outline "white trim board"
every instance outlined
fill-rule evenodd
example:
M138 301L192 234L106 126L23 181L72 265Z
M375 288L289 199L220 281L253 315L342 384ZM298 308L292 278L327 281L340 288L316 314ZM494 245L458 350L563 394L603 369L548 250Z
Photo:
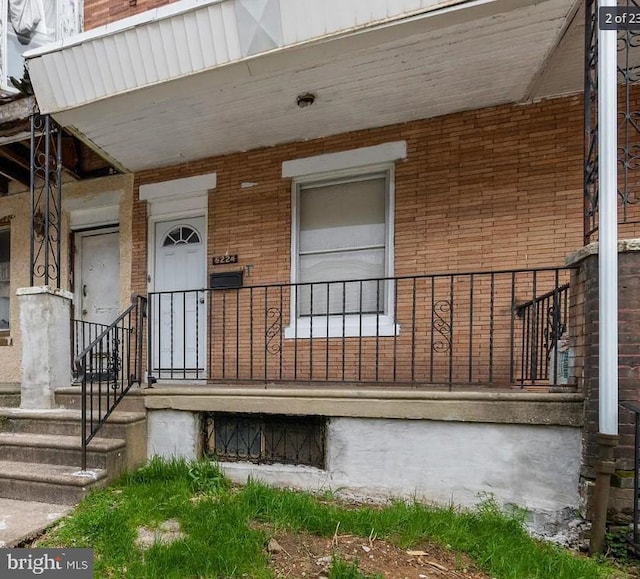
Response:
M139 200L148 202L149 206L148 213L149 217L157 217L162 216L171 217L194 212L206 213L208 202L209 191L216 188L218 174L214 173L185 178L171 180L139 186Z
M299 177L323 173L355 169L362 167L384 163L388 163L407 158L407 142L403 140L339 152L319 155L282 162L282 177Z

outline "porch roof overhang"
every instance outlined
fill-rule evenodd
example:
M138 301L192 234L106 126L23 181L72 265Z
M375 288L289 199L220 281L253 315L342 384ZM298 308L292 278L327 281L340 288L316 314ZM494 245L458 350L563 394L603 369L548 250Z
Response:
M547 75L547 70L554 54L578 19L576 0L376 0L333 0L324 3L311 0L183 0L27 53L26 58L39 107L124 170L136 171L182 163L216 155L452 113L580 90L582 74L580 63L575 74ZM315 94L314 105L298 108L296 96L308 92Z

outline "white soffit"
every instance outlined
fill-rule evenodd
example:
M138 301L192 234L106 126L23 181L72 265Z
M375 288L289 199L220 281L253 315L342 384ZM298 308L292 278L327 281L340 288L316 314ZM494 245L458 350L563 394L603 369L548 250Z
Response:
M182 0L25 53L41 113L53 113L100 99L190 75L264 53L403 18L409 15L444 7L470 3L465 0L323 0ZM508 0L513 4L527 4L528 0Z
M442 2L435 0L327 0L226 0L196 4L179 2L153 12L157 16L135 17L30 54L29 67L41 112L51 112L60 124L71 127L129 170L136 171L188 162L206 157L459 112L527 99L533 80L543 70L566 25L575 0L481 0ZM295 106L296 95L309 91L317 95L314 105L302 109ZM282 33L282 45L268 50L269 41L278 44ZM272 16L279 9L280 27ZM268 13L255 12L261 5Z

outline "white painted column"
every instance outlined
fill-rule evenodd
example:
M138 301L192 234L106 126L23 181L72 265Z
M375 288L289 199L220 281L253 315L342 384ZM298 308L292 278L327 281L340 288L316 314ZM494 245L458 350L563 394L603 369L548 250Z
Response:
M21 381L21 408L46 409L55 407L54 393L56 389L71 386L71 334L70 330L72 294L67 291L44 286L21 288L17 290L20 310L20 321L22 348Z
M601 434L618 435L618 317L617 216L617 31L598 29L598 124L599 178L599 430ZM616 0L599 0L599 7L616 7Z

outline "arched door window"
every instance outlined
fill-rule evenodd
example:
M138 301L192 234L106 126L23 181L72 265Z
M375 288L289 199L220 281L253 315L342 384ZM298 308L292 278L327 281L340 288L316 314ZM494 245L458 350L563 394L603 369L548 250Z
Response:
M184 244L199 244L201 241L200 237L197 231L191 227L187 226L178 226L171 230L166 236L161 247L166 247Z

